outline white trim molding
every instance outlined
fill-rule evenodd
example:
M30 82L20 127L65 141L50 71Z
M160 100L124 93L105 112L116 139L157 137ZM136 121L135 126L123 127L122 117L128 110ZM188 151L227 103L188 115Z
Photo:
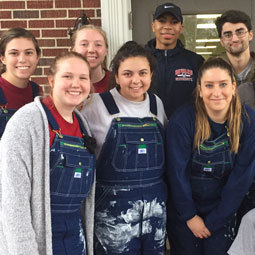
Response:
M132 30L130 24L131 20L129 19L132 17L131 12L131 0L101 0L101 7L102 29L106 32L109 46L108 51L108 65L121 45L127 41L132 40Z

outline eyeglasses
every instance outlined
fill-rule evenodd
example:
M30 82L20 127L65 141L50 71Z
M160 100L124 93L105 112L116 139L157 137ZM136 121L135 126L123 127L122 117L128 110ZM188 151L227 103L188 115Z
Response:
M241 38L245 36L245 35L248 31L249 30L245 31L244 29L239 29L241 30L236 30L235 32L229 31L223 33L222 37L227 40L233 39L232 38L234 34L239 38Z

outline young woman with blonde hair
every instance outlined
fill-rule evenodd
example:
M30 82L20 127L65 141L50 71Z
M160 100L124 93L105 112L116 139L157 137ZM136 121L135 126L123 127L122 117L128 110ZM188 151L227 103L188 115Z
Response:
M81 54L86 58L90 65L91 71L91 81L93 85L92 92L100 93L109 90L109 82L110 72L107 68L107 60L108 44L107 37L105 31L101 27L91 24L87 25L84 25L74 32L72 36L72 50Z

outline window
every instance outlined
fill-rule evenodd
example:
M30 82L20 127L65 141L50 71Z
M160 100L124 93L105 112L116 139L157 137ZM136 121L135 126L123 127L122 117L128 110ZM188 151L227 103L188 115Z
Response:
M197 15L183 15L183 21L184 27L183 32L180 38L186 49L193 51L201 55L206 59L211 56L218 56L226 50L221 46L220 41L215 24L216 18L222 14L199 14Z

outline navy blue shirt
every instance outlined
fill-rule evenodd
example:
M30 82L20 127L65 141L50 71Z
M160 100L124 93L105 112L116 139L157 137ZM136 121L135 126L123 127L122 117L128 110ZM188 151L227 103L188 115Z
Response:
M192 197L192 189L190 183L190 163L193 151L193 144L195 132L195 110L193 105L185 105L175 112L169 121L166 134L167 144L167 176L170 187L172 198L180 219L185 222L198 214L197 206ZM232 215L236 212L249 188L255 175L255 113L251 108L244 106L247 112L249 117L242 115L243 124L238 153L235 155L232 170L221 192L221 198L212 210L205 216L204 220L207 227L212 233L220 229ZM218 131L227 132L224 128L225 124L219 124L209 121L211 127L219 136ZM221 129L220 125L223 125Z
M160 97L163 103L167 117L169 118L174 111L180 106L192 100L193 96L192 95L193 91L196 86L197 75L198 71L204 60L203 57L195 53L184 48L179 39L175 48L170 50L166 50L156 49L156 39L152 39L147 43L146 47L150 49L152 53L156 58L157 65L156 72L153 76L151 87L150 91L154 93Z

